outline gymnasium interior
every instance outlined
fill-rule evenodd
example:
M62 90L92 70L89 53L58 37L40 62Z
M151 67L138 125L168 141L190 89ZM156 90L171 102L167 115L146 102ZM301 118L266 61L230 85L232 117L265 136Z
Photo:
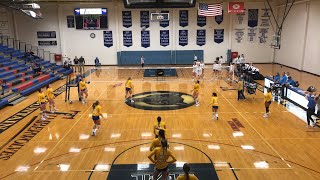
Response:
M320 179L320 165L319 154L320 142L320 53L319 49L320 43L320 0L314 0L21 0L0 0L0 179L34 179L119 180L186 179L187 174L202 180L255 180L259 179L302 180ZM164 147L163 143L153 150L152 145L153 140L165 141L176 161L166 160L167 167L160 171L150 159L152 153ZM55 109L49 108L47 94L44 101L39 100L39 90L47 91L48 84L53 89ZM99 128L95 129L97 120L93 120L97 100L101 107ZM159 128L165 132L165 138L159 138ZM271 93L271 104L267 105L267 93ZM218 96L213 106L213 94ZM159 118L166 125L161 128ZM186 166L191 167L186 174Z

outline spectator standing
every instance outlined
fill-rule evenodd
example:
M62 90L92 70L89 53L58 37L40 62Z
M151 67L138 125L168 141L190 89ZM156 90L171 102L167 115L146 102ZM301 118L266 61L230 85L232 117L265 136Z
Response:
M309 92L306 96L307 101L308 99L308 103L307 108L308 106L307 113L307 123L308 123L307 127L310 128L311 128L310 124L310 120L311 121L315 124L314 120L310 117L315 113L315 108L317 103L314 97L313 97L311 92Z
M142 69L144 66L145 60L144 56L141 56L140 61Z
M75 72L77 72L79 61L79 59L77 57L76 55L73 61L74 61L74 68Z

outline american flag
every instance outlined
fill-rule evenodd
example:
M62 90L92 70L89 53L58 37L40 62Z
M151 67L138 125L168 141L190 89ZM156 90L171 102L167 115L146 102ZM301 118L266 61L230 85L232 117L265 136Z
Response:
M198 14L198 15L205 16L215 16L222 15L222 3L212 4L199 3Z

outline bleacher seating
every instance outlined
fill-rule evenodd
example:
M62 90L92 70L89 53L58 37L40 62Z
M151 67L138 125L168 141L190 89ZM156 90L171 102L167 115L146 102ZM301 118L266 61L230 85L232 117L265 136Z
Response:
M38 90L38 89L56 81L61 77L72 73L72 69L68 69L64 68L60 65L55 64L40 58L31 58L32 63L38 63L42 69L40 73L35 73L31 69L29 63L25 64L25 61L21 59L23 57L23 53L12 48L0 45L0 89L1 93L5 92L0 99L0 108L3 108L11 102L30 94Z

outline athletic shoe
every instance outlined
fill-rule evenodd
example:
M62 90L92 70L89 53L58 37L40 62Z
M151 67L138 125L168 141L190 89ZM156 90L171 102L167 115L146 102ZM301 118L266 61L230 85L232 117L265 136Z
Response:
M267 118L270 116L268 114L263 114L265 115L262 117Z
M196 107L199 107L200 105L201 104L196 104Z
M215 116L214 117L213 115L212 120L215 120Z
M131 103L134 103L134 100L131 100Z
M43 120L43 121L47 119L44 117L42 117L41 120Z
M91 134L92 136L96 136L96 131L94 129Z
M50 117L46 114L43 116L46 118Z
M54 111L58 111L58 109L56 108L54 108Z
M85 104L85 101L82 101L82 104Z

